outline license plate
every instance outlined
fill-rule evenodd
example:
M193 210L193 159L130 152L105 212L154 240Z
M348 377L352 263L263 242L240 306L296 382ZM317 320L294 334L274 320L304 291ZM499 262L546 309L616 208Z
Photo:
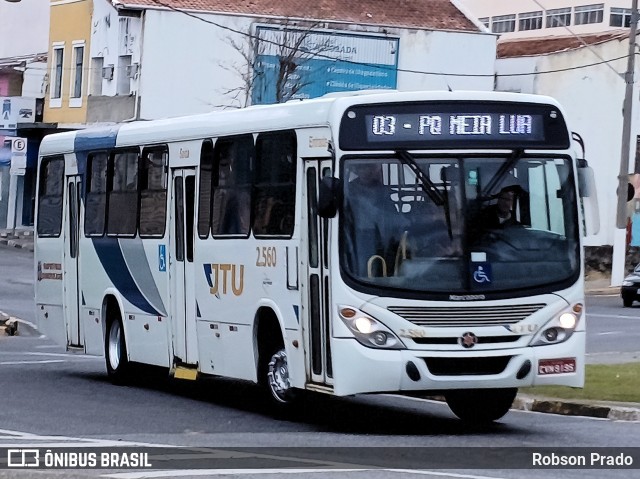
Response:
M538 360L538 375L546 375L557 374L574 373L576 370L576 358L562 358L560 359L554 359Z

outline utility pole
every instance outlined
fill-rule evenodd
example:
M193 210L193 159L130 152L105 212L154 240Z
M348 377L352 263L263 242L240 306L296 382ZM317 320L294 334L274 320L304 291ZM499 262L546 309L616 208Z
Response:
M624 79L626 84L625 95L623 105L623 124L620 168L619 177L616 225L617 229L624 229L627 225L627 200L630 148L632 111L633 100L635 61L636 36L638 19L638 0L632 0L629 41L628 63Z

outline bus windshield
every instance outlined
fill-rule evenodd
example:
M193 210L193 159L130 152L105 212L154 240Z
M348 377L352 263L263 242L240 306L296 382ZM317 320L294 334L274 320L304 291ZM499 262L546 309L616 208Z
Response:
M394 156L380 157L351 155L344 158L342 174L344 188L340 233L340 254L342 271L352 280L369 288L393 288L411 292L474 295L542 287L576 279L579 271L579 242L575 192L571 157L514 153L509 155L423 156L401 151Z

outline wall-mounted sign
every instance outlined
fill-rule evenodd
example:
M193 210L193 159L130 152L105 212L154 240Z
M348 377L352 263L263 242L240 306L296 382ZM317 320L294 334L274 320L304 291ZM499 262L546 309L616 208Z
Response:
M20 123L34 123L36 114L36 98L18 97L0 97L0 106L1 110L0 117L0 129L16 129L19 122Z
M24 175L27 167L27 142L26 138L15 137L10 139L12 143L11 152L11 162L10 173L14 175Z
M277 92L279 88L283 99L302 99L318 97L330 92L351 91L371 89L395 89L397 84L397 66L399 38L382 37L331 31L301 30L285 28L257 27L258 40L256 70L256 81L253 86L252 97L253 104L267 104L277 102ZM285 83L279 85L278 79L282 71L289 68ZM287 59L292 60L287 64L282 61Z

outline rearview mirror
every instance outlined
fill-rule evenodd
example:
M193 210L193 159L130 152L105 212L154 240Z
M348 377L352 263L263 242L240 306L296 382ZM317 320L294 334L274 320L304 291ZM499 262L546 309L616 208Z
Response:
M591 167L585 166L577 169L578 177L578 186L579 192L582 202L585 227L585 235L589 236L597 234L600 228L598 204L597 199L597 193L594 173Z

